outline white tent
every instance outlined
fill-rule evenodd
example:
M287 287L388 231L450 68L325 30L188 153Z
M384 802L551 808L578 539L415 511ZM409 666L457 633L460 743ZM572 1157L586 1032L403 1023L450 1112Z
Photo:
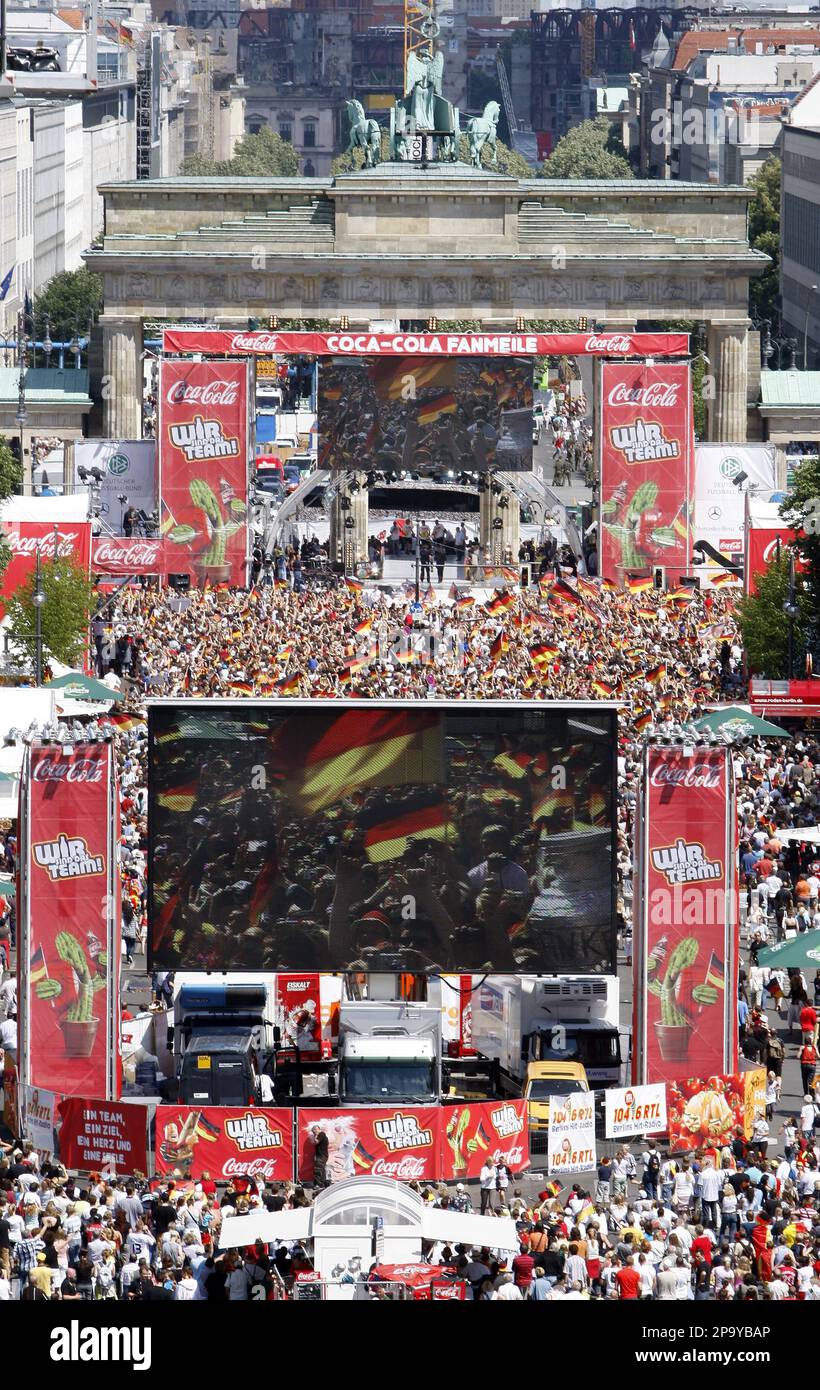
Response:
M0 521L7 523L30 522L52 523L60 525L88 520L89 500L88 494L85 490L79 493L51 497L13 496L0 503Z
M796 829L776 829L773 833L772 838L782 842L795 842L815 844L820 844L820 827L813 826Z

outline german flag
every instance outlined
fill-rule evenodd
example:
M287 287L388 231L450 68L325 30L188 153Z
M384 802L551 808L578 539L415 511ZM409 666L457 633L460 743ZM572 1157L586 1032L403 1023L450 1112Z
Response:
M251 899L249 913L251 924L255 926L272 899L278 876L278 863L276 857L271 857L266 860L256 881Z
M532 820L535 822L540 819L551 819L569 810L571 819L574 806L573 793L568 789L558 789L548 786L544 788L533 788Z
M594 692L603 698L610 698L614 692L615 687L606 682L599 680L592 681L592 688Z
M29 965L30 981L34 985L48 978L48 974L44 951L41 945L31 956Z
M353 631L358 635L365 635L369 634L373 626L373 617L369 617L364 619L353 627Z
M153 924L152 937L152 947L155 952L164 942L169 932L178 908L181 903L181 894L177 891L170 895L157 914Z
M417 413L418 424L431 424L442 415L455 413L457 406L456 397L450 392L445 392L435 397L419 403Z
M301 680L301 674L297 672L282 678L275 683L275 689L279 695L288 695L297 691Z
M455 609L459 612L464 612L470 610L475 604L475 598L471 595L465 595L458 598L455 603Z
M178 740L183 737L180 729L176 728L172 728L166 732L158 735L154 738L156 743L162 745L167 745L174 741Z
M370 656L356 656L345 662L339 673L339 678L343 681L351 679L353 675L367 668L370 663Z
M602 590L609 593L618 592L618 585L611 579L604 577L601 580L601 586Z
M694 598L694 592L692 588L685 586L681 586L668 592L663 601L665 602L684 603L690 603Z
M439 787L411 794L401 804L395 800L362 814L361 823L364 834L364 849L370 863L379 863L403 857L410 843L427 840L446 841L450 834L450 819L447 803ZM399 803L402 809L396 814Z
M293 654L294 647L292 643L280 649L275 656L275 660L277 664L282 664L287 662Z
M440 387L443 383L442 360L423 358L400 359L383 359L375 363L371 371L372 377L378 386L379 392L390 400L403 400L408 376L412 377L413 387L416 392L431 386Z
M555 660L560 654L559 649L548 644L539 644L528 649L533 665L539 668L545 667Z
M519 584L521 576L519 568L510 566L501 566L498 572L500 577L513 583Z
M588 579L582 576L578 576L576 582L578 591L585 596L594 598L598 598L598 587Z
M432 712L403 709L358 709L314 715L316 732L311 743L296 739L289 720L280 727L271 745L272 765L283 771L283 789L302 814L314 814L364 788L395 786L411 783L438 783L442 782L443 742L439 716Z
M646 673L645 677L646 681L652 685L657 685L666 678L667 672L667 668L665 664L660 664Z
M656 609L643 607L635 608L635 616L640 619L649 621L657 619L658 613Z
M725 572L712 579L711 583L713 588L721 588L739 584L740 580L737 575L727 572Z
M714 988L722 990L725 988L725 969L723 960L713 951L710 956L705 977L705 983L711 984Z
M253 683L242 681L230 681L229 688L234 694L249 695L253 694Z
M526 777L528 769L533 761L533 755L526 753L514 754L506 751L493 758L493 766L501 773L515 780L519 780Z
M500 632L491 643L489 651L490 659L493 664L497 663L503 655L508 650L508 644L506 636L503 632Z
M651 591L653 587L652 577L628 576L626 580L626 588L630 594L635 595Z
M118 731L122 733L128 732L140 726L145 724L145 717L137 715L124 713L114 713L99 722L106 722Z
M652 712L648 710L644 710L637 714L633 720L633 725L636 731L641 732L653 724L653 716Z
M364 1171L370 1171L375 1160L368 1152L360 1140L358 1140L352 1155L352 1160L355 1166Z
M561 579L553 585L552 595L574 606L581 604L583 600L580 594L570 585L565 580Z
M345 585L349 591L356 593L361 593L364 589L364 585L362 581L355 577L351 576L345 576Z
M197 1138L205 1140L207 1142L216 1142L220 1137L221 1132L220 1127L212 1122L201 1112L195 1126L194 1131Z
M199 791L199 787L196 781L158 793L157 798L157 804L168 810L178 813L187 813L193 808Z
M480 1121L473 1137L473 1141L475 1146L485 1151L489 1149L490 1138L483 1126L483 1122Z
M592 786L589 791L589 813L593 825L607 824L609 820L609 803L605 792L600 787Z
M515 603L515 596L503 590L493 598L486 606L488 612L492 614L505 612L511 608Z

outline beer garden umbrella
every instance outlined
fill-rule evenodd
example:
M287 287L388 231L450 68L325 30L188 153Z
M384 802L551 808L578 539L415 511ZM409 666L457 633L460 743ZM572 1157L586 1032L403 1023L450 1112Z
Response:
M813 929L773 946L762 948L758 954L758 962L761 967L776 969L801 968L817 970L820 966L820 929Z
M69 672L46 683L44 688L59 690L66 699L88 700L98 703L109 703L123 700L123 694L100 681L79 672Z
M715 709L692 724L692 728L702 732L708 730L729 741L738 738L763 737L786 737L786 731L738 706L726 706Z

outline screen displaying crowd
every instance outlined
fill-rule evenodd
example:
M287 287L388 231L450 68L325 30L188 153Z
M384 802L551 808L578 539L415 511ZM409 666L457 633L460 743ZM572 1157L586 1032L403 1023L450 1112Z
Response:
M384 470L485 470L493 467L508 471L529 471L532 466L533 394L533 359L513 358L430 359L345 357L322 362L319 373L318 415L320 467L347 470L369 468Z
M150 712L151 940L153 965L160 968L231 969L497 970L607 972L613 968L615 945L613 846L615 715L609 708L479 705L417 710L355 705L331 712L305 704L201 704L154 705Z

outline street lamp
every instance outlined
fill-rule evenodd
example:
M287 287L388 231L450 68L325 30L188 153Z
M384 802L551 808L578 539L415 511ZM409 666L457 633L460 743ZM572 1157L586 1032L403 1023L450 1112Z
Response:
M37 546L36 551L35 584L32 599L35 610L35 682L38 689L42 683L42 608L46 601L46 595L42 586L41 559L41 547Z
M783 603L783 611L788 621L787 677L791 682L793 678L794 656L794 622L800 612L796 603L795 582L795 563L793 549L789 555L789 584L787 600Z

